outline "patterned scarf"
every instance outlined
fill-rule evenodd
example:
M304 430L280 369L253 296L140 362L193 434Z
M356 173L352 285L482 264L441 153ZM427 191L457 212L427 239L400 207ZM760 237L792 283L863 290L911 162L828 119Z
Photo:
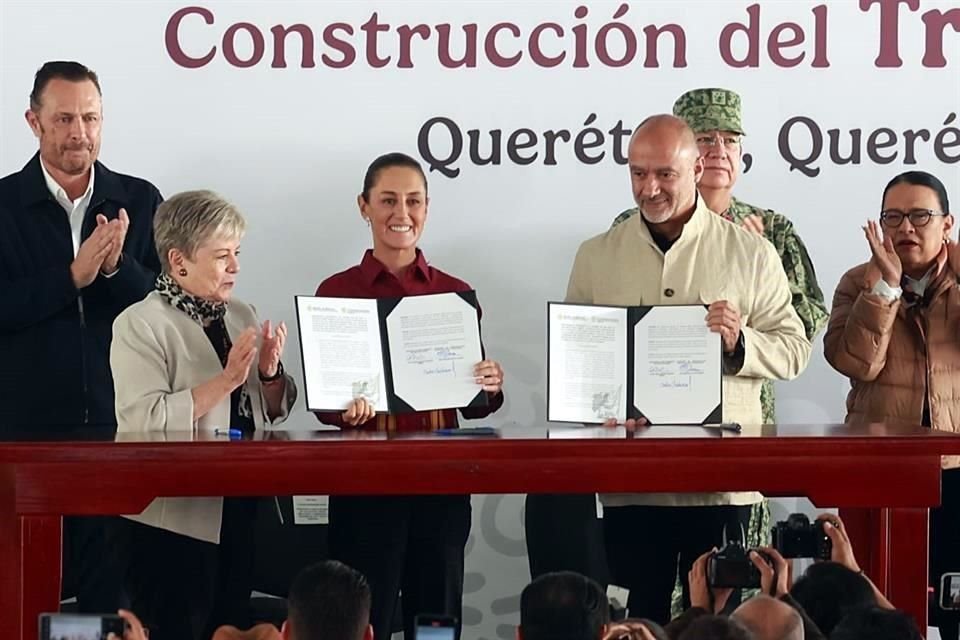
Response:
M220 328L225 344L224 352L228 354L232 346L224 321L224 317L227 309L227 303L208 301L188 293L171 277L165 273L161 273L156 280L156 290L165 301L175 308L183 312L202 327L208 326L215 323L220 324ZM253 413L248 393L245 384L239 386L235 392L239 392L238 413L244 417L252 417ZM221 361L222 366L226 367L226 362Z
M177 309L185 313L192 319L202 326L206 323L223 319L226 312L226 303L208 301L188 293L171 277L165 273L161 273L156 280L156 289L163 299Z

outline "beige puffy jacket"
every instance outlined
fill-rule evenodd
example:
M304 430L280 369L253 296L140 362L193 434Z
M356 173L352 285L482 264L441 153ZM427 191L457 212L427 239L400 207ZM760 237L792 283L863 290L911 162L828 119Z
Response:
M891 302L873 293L866 263L845 273L835 291L830 321L824 337L825 357L834 368L850 378L852 387L847 399L847 423L879 422L913 424L921 424L925 395L929 405L931 427L945 431L960 431L960 288L956 274L945 263L925 291L923 303L910 307L901 299ZM943 468L960 467L960 456L943 456Z

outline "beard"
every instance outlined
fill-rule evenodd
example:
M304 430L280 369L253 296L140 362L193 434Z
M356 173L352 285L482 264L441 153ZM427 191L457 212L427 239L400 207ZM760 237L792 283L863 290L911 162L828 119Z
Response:
M673 217L676 210L668 205L661 209L653 212L645 210L644 204L637 205L641 214L646 221L651 224L661 224L668 221Z
M93 141L84 143L60 144L55 146L55 151L49 160L45 155L44 160L66 174L75 176L86 173L91 167L96 158L96 145ZM41 124L40 128L41 136L41 149L43 146L43 138L48 132ZM78 155L73 154L78 151L87 153Z
M89 155L82 157L68 156L66 151L62 151L59 156L61 160L58 167L62 171L70 175L81 175L87 172L90 168L92 164L92 148L83 148Z

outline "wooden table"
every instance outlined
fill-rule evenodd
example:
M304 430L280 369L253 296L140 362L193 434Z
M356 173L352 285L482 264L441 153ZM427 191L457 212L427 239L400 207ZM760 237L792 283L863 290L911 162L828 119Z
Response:
M126 435L116 443L111 432L72 429L69 436L57 432L0 428L0 626L6 638L36 639L38 613L57 610L60 590L61 515L138 513L157 496L360 494L671 492L758 490L769 496L806 496L819 507L840 507L856 536L854 549L873 579L897 606L911 613L926 627L928 509L940 503L940 454L960 454L960 437L920 428L896 428L878 424L855 428L833 425L745 427L741 434L691 427L654 427L628 437L622 431L586 431L569 440L569 428L506 428L499 437L387 436L330 432L264 432L247 441L231 441L208 434L179 433Z

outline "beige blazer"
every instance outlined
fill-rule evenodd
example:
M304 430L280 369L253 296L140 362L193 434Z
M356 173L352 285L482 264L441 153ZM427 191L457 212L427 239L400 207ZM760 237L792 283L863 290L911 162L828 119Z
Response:
M115 388L118 435L138 432L157 433L191 433L195 430L210 430L230 427L230 397L226 398L198 421L194 419L192 389L222 373L223 367L203 328L183 312L170 305L156 292L151 292L145 299L123 311L114 322L110 358ZM133 520L209 542L219 543L223 497L200 497L196 498L156 498L141 514L128 516ZM297 390L292 377L286 375L286 393L280 415L271 421L267 415L257 368L252 367L245 385L250 398L255 426L260 429L283 422L296 399ZM253 308L237 300L231 300L224 320L229 334L234 341L247 327L260 326Z
M763 423L759 389L764 379L794 379L807 365L812 346L792 305L789 283L774 246L764 238L743 229L709 210L699 196L696 209L676 243L664 254L656 244L640 214L581 244L570 276L566 300L575 303L620 305L705 304L727 299L740 311L745 345L745 357L742 369L735 375L723 375L723 420L740 422L746 430ZM762 499L757 492L734 493L618 495L604 496L604 504L612 506L631 504L680 506L749 504Z

